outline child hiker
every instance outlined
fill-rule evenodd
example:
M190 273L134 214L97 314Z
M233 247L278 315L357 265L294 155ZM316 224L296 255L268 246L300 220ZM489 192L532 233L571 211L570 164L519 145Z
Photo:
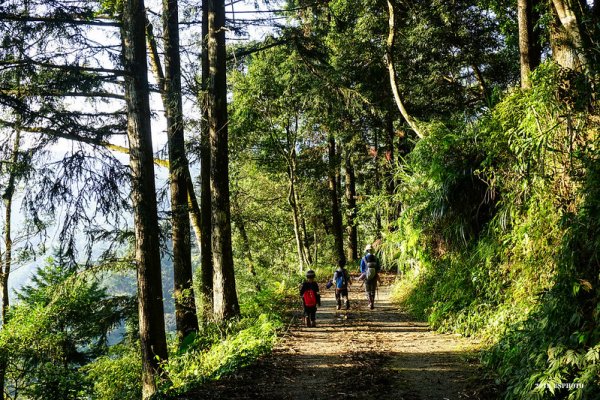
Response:
M306 273L306 281L303 282L300 291L300 296L302 297L304 312L304 324L308 327L316 327L316 317L317 305L320 305L319 287L315 279L315 272L309 269Z
M337 304L337 310L340 310L342 305L342 299L344 299L345 310L349 310L350 306L348 295L348 287L351 283L351 278L347 270L341 265L334 273L333 277L332 282L335 286L335 296Z

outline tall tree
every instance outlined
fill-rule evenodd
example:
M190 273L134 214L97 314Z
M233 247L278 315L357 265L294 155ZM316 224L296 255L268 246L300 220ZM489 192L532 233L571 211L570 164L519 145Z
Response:
M14 143L11 157L8 163L8 180L2 196L5 208L4 217L3 237L4 251L0 250L0 292L1 298L0 327L4 329L7 319L9 307L9 289L8 284L12 263L13 249L12 226L11 222L13 214L13 201L17 182L20 142L21 144L21 132L17 129L14 133ZM0 356L0 396L4 397L5 379L6 374L7 360L4 356Z
M179 35L178 0L163 0L163 30L165 49L165 88L168 145L172 219L173 265L174 271L174 291L177 335L181 340L190 333L198 331L198 321L196 315L195 301L193 292L190 238L190 223L188 209L188 196L195 196L194 192L188 193L188 180L189 172L185 148L184 125L182 108L181 81L181 69Z
M318 141L322 138L307 139L305 134L308 129L303 124L302 115L307 112L310 105L306 100L307 96L302 90L310 90L311 77L304 68L298 68L298 53L287 48L267 50L251 59L248 70L244 77L240 74L236 74L235 91L235 110L249 110L234 115L237 125L243 125L245 146L255 146L254 156L258 157L260 166L270 173L276 166L280 166L287 178L287 203L290 209L297 257L300 271L312 263L308 240L303 194L304 194L301 178L306 172L302 167L300 158L304 156L304 151L311 141Z
M2 194L5 209L3 234L4 253L0 252L0 269L0 289L2 301L0 316L3 324L5 323L9 305L9 296L8 281L12 263L13 245L11 220L12 220L13 201L18 177L17 177L19 166L19 155L21 139L21 133L19 129L14 132L14 143L11 157L7 164L8 176L7 183Z
M347 237L346 254L348 260L356 260L358 257L358 238L356 222L357 211L356 196L356 181L355 170L353 162L352 151L347 146L345 150L345 169L345 193L347 205L346 218L346 233Z
M147 62L145 32L145 9L143 0L125 0L123 4L122 19L123 58L125 72L125 95L127 107L127 131L130 153L132 197L135 229L135 256L137 269L139 330L142 354L142 397L148 400L157 390L156 381L163 376L161 362L167 360L167 352L161 278L161 270L159 246L159 233L152 147Z
M236 289L231 236L231 218L229 184L228 126L226 72L225 5L224 0L209 0L208 9L208 47L209 69L208 104L208 117L210 141L210 172L212 215L213 295L213 309L216 319L228 319L236 316L240 313Z
M343 230L341 212L339 200L336 172L339 168L339 158L336 149L336 141L334 135L330 133L328 136L328 171L329 189L332 217L332 227L334 238L334 253L337 265L341 267L346 265L346 257L343 244Z
M527 0L518 0L518 19L519 41L520 61L521 83L521 88L531 88L530 74L532 69L530 54L530 44L532 34L531 7L531 1Z
M202 114L200 131L200 158L201 206L201 218L202 228L201 233L202 237L201 242L201 286L203 313L205 317L212 312L213 305L213 274L214 270L212 254L212 216L211 185L210 181L211 177L211 154L208 111L209 111L208 96L209 79L210 73L208 43L208 35L209 29L208 25L209 5L209 0L202 0L202 20L201 35L202 39L201 44L202 49L201 58L201 89L200 98Z
M541 56L541 50L538 35L536 35L534 29L537 22L536 18L538 14L536 0L518 0L517 10L518 22L520 62L521 82L521 87L526 88L531 88L530 74L539 64Z
M176 308L176 325L179 339L198 329L198 325L192 281L192 270L189 234L185 235L192 224L197 244L200 249L208 242L203 236L206 231L202 226L202 212L198 203L185 151L184 124L182 112L181 69L168 68L174 62L180 64L180 49L179 40L168 34L176 27L168 25L178 25L178 20L169 22L172 17L169 8L177 7L163 3L163 31L165 62L167 70L163 70L153 25L148 20L146 28L152 68L160 90L167 126L169 153L169 161L158 164L169 167L171 190L173 257L174 261L174 292ZM180 185L186 183L187 205L182 207L184 194ZM184 209L189 210L186 217ZM210 224L206 230L210 231ZM210 277L212 286L212 272ZM210 249L210 240L207 245ZM174 75L175 79L169 77Z
M295 138L297 131L297 127L291 130L290 126L286 126L286 143L285 154L287 161L287 168L289 184L288 203L292 209L292 213L296 245L299 263L299 269L301 273L310 262L309 257L309 251L306 247L306 244L303 226L303 222L304 218L301 209L298 182L298 171L297 152L295 147L297 143ZM294 134L290 134L293 130Z

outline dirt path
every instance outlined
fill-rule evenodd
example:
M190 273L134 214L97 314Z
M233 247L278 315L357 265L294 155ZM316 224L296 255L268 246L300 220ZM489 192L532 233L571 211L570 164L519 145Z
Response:
M361 289L355 284L350 293L351 307L349 313L336 311L333 290L322 290L322 304L317 313L317 328L304 328L297 322L270 355L260 360L256 365L242 370L239 374L210 383L186 398L191 399L332 399L336 398L420 400L435 399L496 399L493 390L483 385L477 366L468 361L468 341L457 336L437 334L430 331L427 324L413 321L389 300L389 286L381 285L374 309L369 311Z

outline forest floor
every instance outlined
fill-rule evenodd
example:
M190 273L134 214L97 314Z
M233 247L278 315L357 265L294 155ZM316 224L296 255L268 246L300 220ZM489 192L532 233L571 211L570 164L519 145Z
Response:
M349 312L336 310L333 289L326 290L321 284L322 305L317 312L317 327L311 328L301 327L301 311L297 312L290 328L275 347L272 353L262 358L255 364L241 370L236 374L209 383L187 395L183 399L329 399L335 398L421 400L436 399L471 399L492 400L498 398L497 388L484 378L472 341L457 336L432 332L426 323L415 321L390 300L389 275L379 287L374 309L369 311L362 287L355 283L350 290L351 306Z

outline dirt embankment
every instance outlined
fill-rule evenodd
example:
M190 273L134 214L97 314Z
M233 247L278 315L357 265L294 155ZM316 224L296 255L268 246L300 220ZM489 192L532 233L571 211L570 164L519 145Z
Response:
M299 317L271 354L235 375L210 383L188 395L185 399L335 399L341 398L418 400L439 399L471 399L492 400L498 397L493 386L485 384L475 358L468 350L471 345L468 340L451 335L435 334L425 323L413 321L389 300L389 285L379 287L374 310L369 310L361 287L356 283L350 290L351 307L348 312L336 310L332 290L322 290L322 304L317 313L317 328L301 327Z

